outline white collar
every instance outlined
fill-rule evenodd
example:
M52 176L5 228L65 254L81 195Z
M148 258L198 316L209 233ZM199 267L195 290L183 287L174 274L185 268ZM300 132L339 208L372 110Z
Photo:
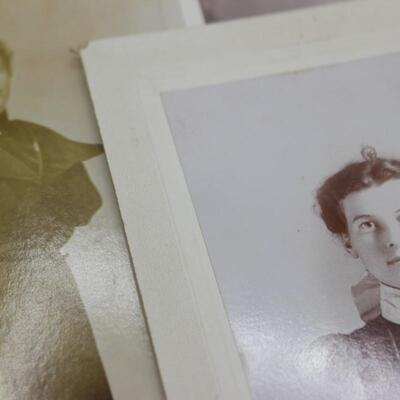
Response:
M400 289L395 288L391 287L381 284L380 287L380 298L381 314L383 318L397 324L400 324Z

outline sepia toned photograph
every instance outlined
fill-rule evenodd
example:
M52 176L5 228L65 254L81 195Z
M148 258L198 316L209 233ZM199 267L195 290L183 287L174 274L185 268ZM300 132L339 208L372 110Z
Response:
M2 228L1 233L1 258L2 348L0 362L3 377L0 392L6 398L34 398L38 395L48 398L86 398L111 399L111 395L87 317L72 275L61 249L69 241L76 227L87 225L101 206L101 198L82 163L103 153L102 145L80 143L66 138L51 129L29 121L8 118L7 105L12 88L12 53L5 43L0 41L0 144L1 152L0 171ZM13 382L16 377L25 384L15 391ZM82 359L90 374L82 375ZM64 369L60 376L54 373L60 366ZM47 383L43 386L39 383L43 379Z
M35 0L29 3L18 1L0 3L0 212L1 216L0 239L0 318L0 398L14 400L90 400L144 398L164 398L144 317L142 313L115 194L90 100L79 55L79 49L91 39L126 34L142 29L154 29L160 23L158 10L148 2L143 12L139 1L119 0L110 5L107 1L88 2ZM142 18L147 15L148 27Z
M162 93L162 99L169 125L221 295L254 399L397 399L400 388L400 158L398 142L400 96L400 56L396 54L267 77Z
M286 11L316 6L329 4L342 1L351 1L349 0L244 0L199 0L203 13L206 22L209 23L228 20L255 16L259 15Z

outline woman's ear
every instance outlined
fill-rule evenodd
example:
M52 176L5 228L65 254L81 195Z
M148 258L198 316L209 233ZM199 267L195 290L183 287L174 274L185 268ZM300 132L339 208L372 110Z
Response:
M359 256L358 254L352 246L350 238L348 234L342 234L341 238L347 252L354 258L359 258Z

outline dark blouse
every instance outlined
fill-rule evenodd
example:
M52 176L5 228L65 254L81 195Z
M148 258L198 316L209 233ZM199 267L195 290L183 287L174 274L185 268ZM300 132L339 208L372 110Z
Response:
M333 334L318 339L307 352L305 361L308 366L308 371L310 380L318 390L322 399L342 399L355 400L362 399L387 400L400 398L400 326L389 321L380 316L363 327L348 334Z

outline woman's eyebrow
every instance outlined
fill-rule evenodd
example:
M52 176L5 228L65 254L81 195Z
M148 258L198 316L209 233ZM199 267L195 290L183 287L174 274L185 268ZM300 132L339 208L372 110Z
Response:
M353 223L360 219L369 218L373 217L372 216L367 214L361 214L363 215L358 215L354 217L352 221ZM399 212L400 210L400 209L398 210Z

